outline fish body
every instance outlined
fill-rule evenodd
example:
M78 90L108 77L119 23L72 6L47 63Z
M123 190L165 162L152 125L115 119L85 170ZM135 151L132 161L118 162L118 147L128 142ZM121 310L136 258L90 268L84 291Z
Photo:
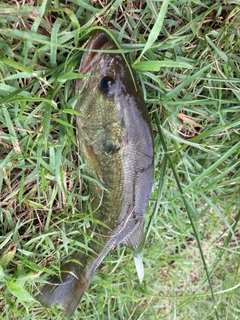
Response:
M134 82L132 75L122 55L120 54L104 52L104 50L118 49L112 39L104 31L97 31L91 37L87 47L90 51L85 52L82 58L79 73L91 73L84 85L84 89L75 109L83 115L76 118L77 135L79 144L79 149L85 165L86 174L93 179L89 180L89 191L92 199L93 221L87 231L89 238L86 251L79 252L73 261L69 261L61 269L61 279L53 278L41 291L38 300L47 306L57 303L62 305L66 310L67 316L71 316L89 285L96 269L110 250L119 243L123 243L135 250L143 237L144 215L151 191L153 180L153 141L150 120L141 92ZM77 89L81 88L83 80L79 79L76 85ZM95 52L90 50L101 50L101 52ZM103 188L98 184L95 180L99 181Z

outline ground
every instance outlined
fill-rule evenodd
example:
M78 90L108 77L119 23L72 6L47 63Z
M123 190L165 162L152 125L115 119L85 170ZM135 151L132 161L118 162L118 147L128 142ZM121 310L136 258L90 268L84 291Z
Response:
M72 319L122 320L189 319L240 319L239 249L240 189L240 144L239 140L240 116L240 69L240 9L238 1L89 1L73 0L67 1L27 0L23 1L1 1L0 6L0 290L0 319L64 319L64 310L57 308L45 309L35 299L41 284L54 272L58 272L60 263L67 255L80 247L79 239L88 226L91 197L88 193L87 180L82 171L83 167L76 140L75 117L76 94L74 85L84 45L93 29L99 26L111 31L135 72L150 114L153 129L155 157L154 184L145 219L147 237L144 246L144 280L139 282L132 251L120 245L107 256L94 276L92 283Z

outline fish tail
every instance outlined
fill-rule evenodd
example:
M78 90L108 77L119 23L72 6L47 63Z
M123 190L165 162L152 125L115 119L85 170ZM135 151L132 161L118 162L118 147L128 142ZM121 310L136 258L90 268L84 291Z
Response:
M61 273L61 279L55 276L50 280L50 284L45 285L44 287L40 289L40 294L36 297L39 302L47 307L50 307L56 303L59 304L66 309L66 316L71 317L81 299L84 294L90 283L91 279L87 279L83 277L79 277L79 271L75 272L76 267L76 263L70 262L63 266Z

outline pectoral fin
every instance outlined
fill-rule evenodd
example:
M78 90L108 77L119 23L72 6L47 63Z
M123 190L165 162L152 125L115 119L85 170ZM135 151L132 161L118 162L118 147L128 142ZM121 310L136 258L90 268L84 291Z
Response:
M89 146L84 148L84 151L89 161L96 172L98 177L101 180L99 181L103 181L104 173L103 168L97 156L94 151L93 147L91 146Z

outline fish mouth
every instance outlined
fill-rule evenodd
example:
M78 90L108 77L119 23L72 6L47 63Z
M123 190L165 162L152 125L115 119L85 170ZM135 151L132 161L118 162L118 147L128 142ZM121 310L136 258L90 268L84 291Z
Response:
M116 45L107 33L98 30L90 37L89 42L86 48L86 49L90 50L83 53L82 59L80 64L79 73L84 74L88 73L91 69L94 64L97 62L102 54L102 49L103 50L116 49L117 49ZM84 81L84 77L83 79L77 79L76 86L78 90L79 90L81 86ZM97 52L94 51L96 50L101 50L101 51Z

